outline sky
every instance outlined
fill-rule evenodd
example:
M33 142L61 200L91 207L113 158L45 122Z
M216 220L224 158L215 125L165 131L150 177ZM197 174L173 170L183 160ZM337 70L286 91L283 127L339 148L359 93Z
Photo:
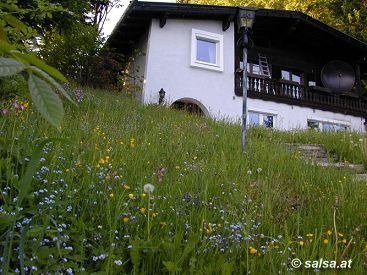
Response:
M103 31L104 35L104 36L108 36L113 30L115 26L123 14L130 2L130 0L121 0L121 3L123 6L119 8L115 8L110 12L104 25ZM150 2L175 2L175 0L145 0L143 1Z

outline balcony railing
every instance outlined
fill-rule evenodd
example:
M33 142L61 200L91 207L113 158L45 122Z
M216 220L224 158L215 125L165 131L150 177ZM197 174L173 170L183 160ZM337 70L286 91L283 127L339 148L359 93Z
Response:
M280 80L271 79L260 77L248 76L248 95L250 98L254 98L273 101L293 105L303 106L322 110L335 112L363 117L367 117L367 101L359 98L347 95L341 95L335 94L325 88L317 87L308 87ZM242 89L241 85L237 86Z

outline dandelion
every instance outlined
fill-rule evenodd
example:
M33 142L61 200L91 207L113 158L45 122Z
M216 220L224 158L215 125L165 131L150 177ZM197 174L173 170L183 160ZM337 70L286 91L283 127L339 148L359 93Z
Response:
M132 193L131 193L127 196L131 199L135 198L134 197L134 194Z
M139 210L141 214L145 214L146 213L146 209L143 207L139 209Z
M299 245L302 246L304 245L304 241L300 240L302 241L299 241Z
M249 250L250 254L256 254L257 253L257 249L251 246L250 245Z
M329 242L329 240L328 239L324 239L323 242L323 244L327 245Z
M149 184L145 184L143 188L145 193L148 193L149 194L153 192L155 188L154 185L147 183Z
M128 217L124 217L123 220L124 223L128 223L129 222L129 218Z

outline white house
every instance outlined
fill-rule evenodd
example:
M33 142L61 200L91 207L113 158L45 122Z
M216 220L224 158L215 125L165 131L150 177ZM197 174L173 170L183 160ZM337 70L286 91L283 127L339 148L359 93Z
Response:
M337 130L344 129L364 132L364 125L367 114L367 100L362 82L367 76L367 45L300 12L248 8L256 14L250 37L254 45L249 51L247 67L248 75L248 123L253 126L257 124L282 130L317 128L324 130ZM141 79L141 100L145 103L158 103L161 89L165 91L164 100L166 104L198 111L213 118L239 121L242 114L242 51L238 45L241 34L237 22L240 7L229 7L133 1L121 18L107 42L108 47L127 56L133 56L133 80L138 83Z

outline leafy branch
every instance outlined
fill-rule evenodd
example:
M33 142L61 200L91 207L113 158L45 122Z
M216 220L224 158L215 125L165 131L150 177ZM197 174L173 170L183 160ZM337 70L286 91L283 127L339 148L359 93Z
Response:
M0 77L8 77L23 72L27 73L28 86L32 101L41 115L52 125L58 128L60 127L64 114L63 104L56 91L57 91L71 102L74 103L58 81L62 83L68 82L66 78L57 70L44 62L33 54L20 52L14 45L8 43L4 28L0 26L0 33L3 34L0 38L0 52L3 57L0 57ZM9 14L2 19L8 24L18 31L26 32L28 27L12 15Z

